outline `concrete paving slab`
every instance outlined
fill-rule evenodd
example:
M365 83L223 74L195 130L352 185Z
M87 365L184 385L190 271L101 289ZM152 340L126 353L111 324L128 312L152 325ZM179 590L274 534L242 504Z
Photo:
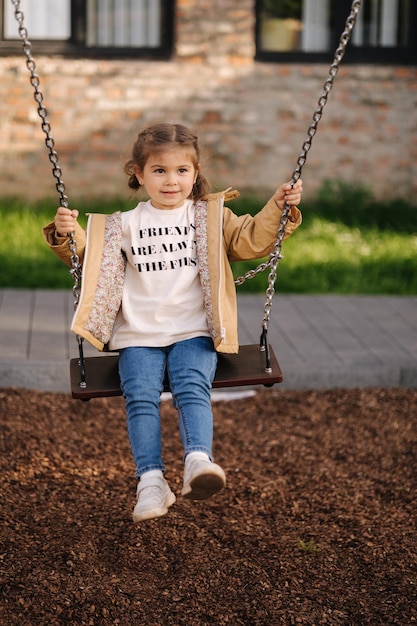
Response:
M318 389L380 386L384 387L399 386L417 388L417 297L383 296L313 296L277 294L274 300L269 326L269 340L277 355L284 374L284 381L280 387L288 389ZM77 341L69 329L73 311L72 293L67 291L0 289L0 387L18 387L48 391L69 392L69 359L78 356ZM262 326L265 296L261 295L238 296L240 340L242 344L258 342ZM85 356L97 356L97 351L85 343Z

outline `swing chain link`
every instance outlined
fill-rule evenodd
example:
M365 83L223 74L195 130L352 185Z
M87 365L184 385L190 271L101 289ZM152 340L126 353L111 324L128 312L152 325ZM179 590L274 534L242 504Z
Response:
M30 73L30 82L34 90L34 98L38 106L37 112L41 120L41 128L45 136L45 144L48 149L48 157L52 167L52 173L56 181L56 188L58 192L61 206L68 208L69 204L68 198L65 192L65 187L62 177L62 172L58 162L58 155L55 149L55 143L51 133L51 126L47 118L47 110L43 102L44 98L40 86L40 80L36 70L36 64L31 52L31 44L29 40L27 29L24 24L24 15L20 8L20 0L10 0L15 8L15 17L18 23L18 31L19 35L22 40L22 45L26 58L26 66ZM70 273L73 279L74 310L77 308L80 296L80 289L82 274L82 269L77 252L77 247L73 232L69 233L69 248L71 255L71 268Z
M323 87L323 92L318 101L317 107L313 115L312 122L307 133L307 138L304 143L290 182L293 187L301 176L302 169L305 163L320 121L326 104L348 44L360 9L362 4L362 0L353 0L350 13L348 17L331 65L328 76ZM283 257L282 252L282 245L285 235L285 230L289 217L291 207L285 202L280 221L275 246L267 261L248 273L238 279L238 284L242 284L247 277L251 277L269 267L268 286L266 290L266 299L264 307L264 316L262 322L262 327L265 333L268 328L273 299L278 266L280 261Z

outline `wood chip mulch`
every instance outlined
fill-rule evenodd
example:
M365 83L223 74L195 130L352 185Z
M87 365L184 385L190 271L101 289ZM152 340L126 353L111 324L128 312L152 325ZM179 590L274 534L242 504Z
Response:
M102 625L189 626L359 625L408 626L417 622L417 389L377 389L313 391L288 391L262 388L254 397L215 403L215 460L224 467L228 481L226 489L204 503L178 500L165 517L136 525L130 520L135 498L134 470L125 427L123 400L116 398L79 402L66 395L0 388L1 539L0 550L0 625L5 626ZM182 453L175 411L168 400L162 406L166 476L176 494L180 493L182 477Z

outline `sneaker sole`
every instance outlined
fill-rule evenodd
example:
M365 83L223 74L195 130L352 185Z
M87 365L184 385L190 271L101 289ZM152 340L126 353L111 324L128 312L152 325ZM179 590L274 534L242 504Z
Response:
M139 522L157 518L161 517L167 514L169 508L175 503L176 499L175 495L171 492L164 506L151 509L144 510L136 514L133 510L132 517L134 523L139 523Z
M216 474L208 472L196 476L186 485L183 488L181 493L184 498L196 500L204 500L209 498L216 493L222 490L225 486L225 478L220 474Z

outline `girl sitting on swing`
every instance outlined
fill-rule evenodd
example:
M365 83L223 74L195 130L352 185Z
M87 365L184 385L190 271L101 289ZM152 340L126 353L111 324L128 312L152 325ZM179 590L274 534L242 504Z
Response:
M208 183L201 171L199 142L196 134L184 125L164 123L151 126L139 134L132 151L132 157L125 165L129 188L146 190L150 200L140 203L132 210L111 215L91 214L86 233L77 222L78 211L62 207L58 208L54 221L43 229L48 244L67 265L72 266L67 233L73 233L80 261L83 265L83 284L79 303L73 319L72 330L98 348L118 351L121 388L126 404L128 434L136 468L137 501L133 511L133 522L164 516L176 498L164 477L159 406L164 382L167 378L179 419L179 426L184 452L184 470L182 496L189 499L204 500L224 488L226 480L224 470L212 461L213 417L211 403L211 387L217 364L216 352L234 353L238 352L236 291L229 262L264 257L273 250L285 201L291 206L285 234L289 236L301 224L301 214L297 207L302 195L302 181L281 184L260 212L254 218L249 215L237 216L223 204L239 194L233 190L209 195Z

